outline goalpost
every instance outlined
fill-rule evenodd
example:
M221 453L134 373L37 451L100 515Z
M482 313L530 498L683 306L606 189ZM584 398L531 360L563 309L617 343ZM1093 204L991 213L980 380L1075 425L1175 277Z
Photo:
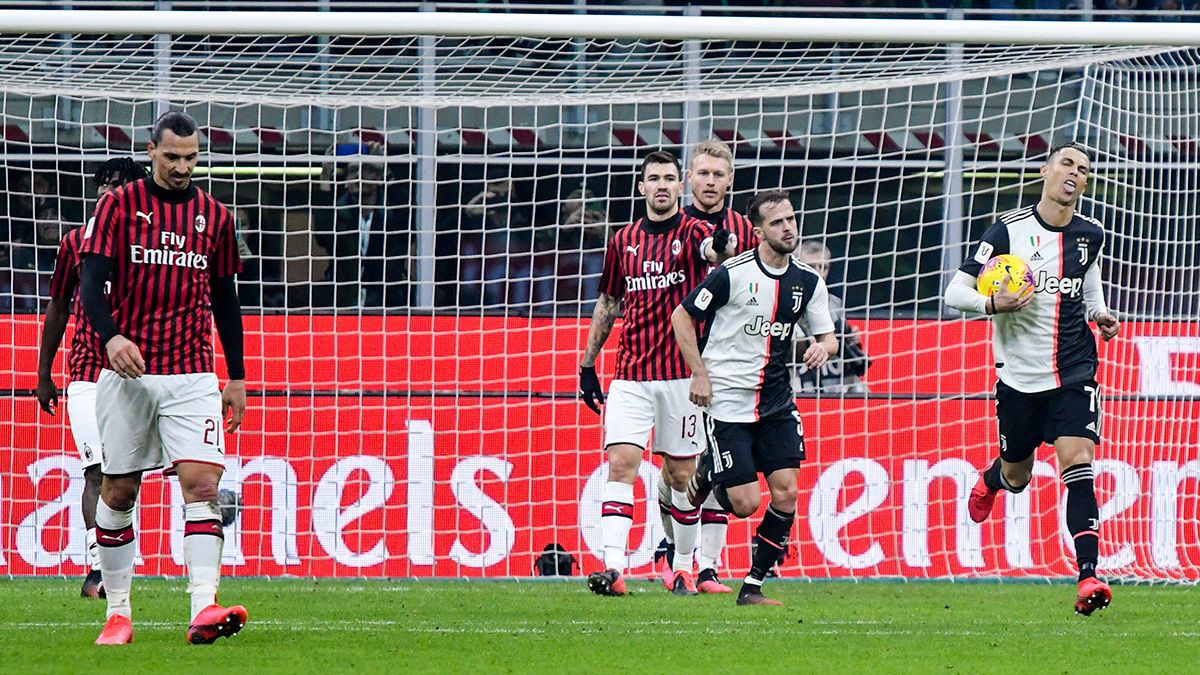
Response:
M1074 574L1053 453L1043 447L1029 491L1006 497L995 518L979 527L966 516L966 497L979 471L996 453L989 323L955 316L939 296L974 238L1000 213L1038 199L1038 168L1049 147L1074 138L1094 149L1094 174L1080 210L1106 224L1106 297L1123 323L1121 338L1100 347L1105 427L1095 466L1102 524L1101 574L1133 581L1200 580L1200 303L1192 290L1200 286L1200 59L1191 25L521 14L0 11L0 220L9 224L0 265L0 450L0 575L77 574L84 570L80 466L65 420L41 414L31 396L49 268L60 229L84 222L94 203L90 174L103 159L132 154L144 163L149 124L165 109L186 109L202 126L201 184L238 213L246 267L241 279L251 406L241 432L230 438L224 486L240 494L245 507L226 537L225 562L235 576L525 576L546 544L561 543L589 571L599 567L599 490L605 475L599 419L575 399L576 376L607 237L635 216L637 160L652 148L677 152L710 137L729 142L735 157L734 207L762 188L790 189L805 239L823 242L831 252L830 290L840 297L870 359L867 394L801 395L808 452L786 578L1057 578ZM182 572L182 517L177 484L150 475L140 499L139 574ZM654 465L644 464L630 554L633 574L646 574L659 536ZM750 527L732 525L723 569L738 575L748 567ZM374 194L388 207L366 219L347 206ZM598 365L611 375L616 334Z

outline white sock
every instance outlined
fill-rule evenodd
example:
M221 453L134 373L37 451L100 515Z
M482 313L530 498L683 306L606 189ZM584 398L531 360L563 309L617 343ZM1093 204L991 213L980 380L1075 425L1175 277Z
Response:
M672 503L672 490L666 478L660 475L658 480L660 513L664 534L667 541L672 544L674 543L673 520L670 514L669 508Z
M602 511L600 520L603 546L603 556L606 569L614 569L623 574L627 566L627 550L629 533L632 525L634 489L633 485L609 480L604 486L602 492Z
M715 571L719 568L722 553L727 539L728 521L728 513L722 509L714 496L710 494L703 505L701 514L700 539L698 554L698 566L700 570L711 569Z
M96 538L96 530L94 527L87 530L85 536L86 548L91 570L100 570L99 549Z
M676 572L681 571L692 572L694 554L700 529L699 525L700 509L692 506L685 491L676 490L672 489L672 516L674 521L673 525L675 536L675 553L672 568Z
M215 603L220 577L220 568L223 545L223 532L217 502L193 502L185 505L184 559L189 578L188 591L191 597L191 619L194 620L201 610Z
M109 508L102 498L97 500L96 525L97 552L107 599L107 607L106 618L116 614L131 618L131 607L130 598L135 552L135 540L132 526L134 513L132 509L125 511L116 511Z

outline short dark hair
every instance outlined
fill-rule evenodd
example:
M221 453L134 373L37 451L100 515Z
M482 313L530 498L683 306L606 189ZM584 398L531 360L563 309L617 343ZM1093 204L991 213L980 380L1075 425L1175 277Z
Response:
M1090 164L1093 160L1090 148L1083 144L1075 141L1068 141L1052 148L1047 155L1045 162L1048 163L1052 160L1054 156L1066 149L1073 149L1083 154Z
M107 160L97 169L94 175L94 183L98 187L112 183L123 185L144 178L147 174L146 169L128 157Z
M675 166L679 175L682 176L682 168L679 159L669 151L659 150L647 154L643 160L640 169L640 175L644 177L646 168L649 164L671 164Z
M188 137L198 132L198 126L194 118L182 111L170 111L161 115L154 123L151 134L151 140L156 144L161 143L165 131L169 130L176 135L182 137Z
M759 226L763 225L763 217L760 209L767 204L782 202L788 202L790 205L790 195L788 191L781 189L767 189L759 192L753 195L748 202L746 206L746 214L754 226Z

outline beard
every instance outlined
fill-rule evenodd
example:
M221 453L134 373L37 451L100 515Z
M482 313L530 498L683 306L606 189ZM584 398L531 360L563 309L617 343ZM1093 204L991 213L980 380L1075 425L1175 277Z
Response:
M767 241L768 246L777 253L781 255L789 255L794 252L798 245L799 241L797 238L791 245L786 244L781 241Z
M654 199L652 199L647 201L647 211L655 215L664 216L670 213L675 208L677 201L673 200L669 201L665 207L661 208L657 207Z

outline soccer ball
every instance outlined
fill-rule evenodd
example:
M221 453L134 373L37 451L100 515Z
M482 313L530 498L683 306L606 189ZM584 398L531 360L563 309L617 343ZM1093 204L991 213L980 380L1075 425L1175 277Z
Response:
M1002 254L992 258L984 265L977 278L977 289L982 295L990 297L998 292L1006 275L1011 275L1008 290L1015 293L1020 291L1027 285L1031 287L1035 284L1032 272L1028 265L1016 256L1009 254Z

